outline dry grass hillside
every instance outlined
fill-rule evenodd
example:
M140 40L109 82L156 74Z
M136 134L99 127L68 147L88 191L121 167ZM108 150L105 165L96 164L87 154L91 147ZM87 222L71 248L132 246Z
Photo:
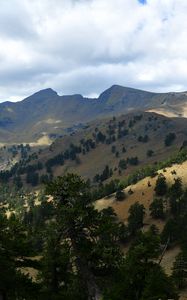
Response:
M154 191L155 185L158 175L155 178L147 177L136 184L131 185L124 189L126 196L125 200L121 201L116 201L114 193L108 197L101 199L96 202L95 207L99 210L104 209L102 208L112 207L121 221L126 223L128 216L128 211L131 205L138 201L140 203L144 205L146 212L144 222L144 230L146 230L150 225L154 224L158 227L161 232L164 226L164 221L154 219L150 216L149 209L150 204L154 197ZM166 177L168 185L171 185L174 181L175 178L180 177L182 180L184 188L187 187L187 161L181 164L176 164L163 170L158 171L158 174L161 173ZM177 245L176 247L168 250L165 254L162 261L162 265L165 270L168 274L172 274L171 273L172 266L176 256L180 251L180 249ZM181 296L180 300L184 300L187 299L187 290L181 291ZM134 193L131 195L127 194L130 188ZM148 182L150 182L151 187L148 187Z
M113 170L113 178L120 177L119 174L118 166L121 159L126 159L129 157L138 157L139 161L138 166L128 165L126 170L122 171L122 176L130 173L138 167L148 164L150 164L167 159L169 153L171 154L180 149L180 148L187 137L187 132L185 128L187 124L187 120L184 120L184 124L180 119L174 120L150 113L143 114L143 118L135 124L133 128L128 128L129 121L137 114L131 114L117 118L116 123L125 120L129 131L129 134L109 144L103 143L98 143L95 148L86 153L85 155L81 153L78 156L80 161L68 161L62 166L54 166L54 176L62 175L67 172L75 172L86 178L92 179L96 173L101 173L108 164ZM73 143L77 145L82 138L87 139L93 138L93 135L96 127L97 129L106 135L110 120L106 120L91 124L90 124L87 130L83 130L73 136L60 139L53 144L50 151L43 152L41 158L44 162L48 159L68 148L71 143ZM164 142L165 137L170 132L176 132L176 138L175 143L169 147L165 147ZM148 141L145 143L138 141L139 136L144 136L148 135ZM151 149L155 152L152 157L147 157L147 150ZM112 147L116 147L114 153L112 151ZM122 150L124 146L126 150L124 154Z
M158 176L153 177L155 178L147 177L134 185L131 185L124 189L126 196L125 200L120 202L115 200L115 194L112 194L109 199L108 197L101 199L96 202L96 208L101 209L110 206L112 206L121 221L126 222L128 217L128 211L131 205L137 201L144 205L146 209L146 213L145 222L147 224L153 224L153 220L149 214L149 206L154 196L154 190L156 181ZM166 177L168 185L171 185L174 181L175 178L180 177L182 180L184 186L187 186L187 161L181 164L175 164L171 167L166 168L163 170L158 171L158 174L162 173ZM161 229L163 224L162 222L155 222ZM131 189L133 191L133 195L128 195L128 191ZM148 182L152 185L148 188ZM177 172L175 175L173 171Z
M56 140L51 146L39 151L37 158L23 165L33 165L41 161L43 168L36 171L40 176L47 173L46 164L51 163L50 169L54 176L61 176L67 173L76 173L87 179L93 180L96 174L101 175L107 165L110 169L111 173L108 177L101 181L111 180L116 178L121 179L137 169L148 165L152 165L158 162L166 160L170 156L178 151L187 140L187 119L179 118L169 118L153 113L147 113L137 112L110 119L98 120L88 124L82 129L73 134L69 134ZM59 155L63 156L66 151L72 152L75 147L79 147L80 151L72 158L64 159L62 164L58 160ZM171 133L175 135L175 138L169 146L165 146L165 138ZM105 136L102 142L98 137L100 133ZM22 182L25 183L26 174L21 175ZM138 162L128 161L132 158L137 158ZM125 166L119 166L122 160ZM90 141L94 146L90 146ZM152 151L149 156L148 151Z

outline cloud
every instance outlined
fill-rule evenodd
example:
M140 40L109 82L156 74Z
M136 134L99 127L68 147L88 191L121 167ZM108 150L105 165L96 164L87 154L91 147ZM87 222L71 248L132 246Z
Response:
M0 20L0 99L5 100L22 98L40 89L51 87L61 94L80 93L84 95L98 94L113 84L117 84L155 91L162 91L187 90L187 23L186 19L187 9L187 0L149 0L145 1L135 0L34 0L5 0L1 1Z

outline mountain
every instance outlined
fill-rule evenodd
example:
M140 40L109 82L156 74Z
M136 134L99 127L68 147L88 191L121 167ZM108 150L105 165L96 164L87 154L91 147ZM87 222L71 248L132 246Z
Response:
M76 173L82 176L86 179L90 179L93 184L104 183L114 179L123 180L125 177L139 169L148 165L156 165L161 162L167 160L170 156L175 154L183 148L187 146L187 118L170 118L150 112L132 112L125 115L109 118L102 120L97 120L87 124L85 127L74 133L67 134L61 138L57 138L50 146L43 149L36 150L34 154L32 148L21 149L22 155L21 160L10 172L5 174L5 179L15 179L18 175L23 183L35 186L43 182L44 178L54 177L63 175L67 173ZM19 153L13 156L14 162L20 160L19 150L14 147L8 149L9 153ZM4 174L0 178L4 180Z
M118 115L138 110L147 111L151 111L170 116L187 116L187 93L153 93L125 87L114 85L105 91L96 99L85 98L79 94L63 96L59 96L56 92L51 89L42 90L21 101L16 103L6 102L0 104L0 139L1 143L28 143L49 144L51 140L64 134L81 128L86 123L97 119L106 118L114 115Z
M48 89L37 93L16 104L7 102L2 104L1 114L2 118L1 129L6 131L18 138L23 134L24 138L32 139L40 136L45 129L45 136L57 134L55 141L48 147L41 149L34 149L26 145L16 145L0 148L0 158L8 153L7 160L10 168L0 172L1 194L1 205L9 217L13 212L13 217L2 218L5 222L6 235L3 241L10 236L12 241L11 231L20 224L21 231L15 237L16 243L6 243L10 248L6 251L12 251L12 245L17 249L22 249L16 245L27 245L27 239L32 253L25 256L25 252L14 251L17 255L15 259L22 273L33 278L34 284L38 283L38 273L43 265L43 257L45 243L41 238L55 237L57 231L58 244L55 248L55 255L68 238L64 232L64 224L71 227L72 213L76 220L76 228L78 235L81 227L88 233L86 245L91 254L85 256L93 258L94 265L100 254L100 245L104 245L103 250L116 258L117 252L111 250L118 233L117 248L121 248L126 260L121 275L124 280L124 267L131 268L132 272L128 272L127 277L132 273L129 286L137 282L137 276L144 279L146 287L145 270L150 278L149 270L154 266L157 279L162 289L164 271L166 282L163 290L170 291L172 286L167 284L173 269L173 264L176 258L186 246L187 211L186 190L187 144L187 118L175 117L169 118L151 111L167 108L170 112L175 105L180 116L179 107L185 104L185 95L177 94L172 99L171 95L157 94L115 86L102 93L98 99L86 99L79 95L59 97L55 91ZM76 181L74 175L68 174L73 181L62 181L62 185L53 184L54 190L54 206L52 197L46 197L43 192L39 193L42 184L46 183L56 176L62 176L71 172L80 174L91 183L91 195L94 200L101 199L94 203L97 210L107 209L100 212L94 211L91 215L86 212L92 212L91 202L86 201L88 193L82 195L82 188L77 193L77 187L82 186L82 181ZM113 269L104 267L103 271L100 267L94 272L100 281L104 273L104 282L106 286L106 274L109 273L109 287L111 283L111 276ZM93 246L97 241L96 232L101 232L101 239L94 253L90 243L90 233L94 223L96 224L93 236ZM166 186L164 194L160 194L155 190L159 178L166 178ZM158 217L158 209L152 214L155 203L161 203L162 207ZM59 229L63 228L63 240L59 242ZM84 122L76 123L80 116L85 116ZM114 264L114 270L123 261L120 256L118 263ZM17 258L24 257L23 268ZM54 223L59 213L60 208L60 223ZM82 219L87 226L89 219L91 226L84 228ZM103 243L103 239L110 246L109 251ZM124 286L123 280L119 279L120 289ZM10 159L19 161L10 166ZM54 129L58 129L62 137L58 137L58 131L54 134ZM153 280L153 291L160 291L160 287L155 289ZM114 239L111 243L108 237L112 236ZM186 293L183 288L183 295L185 300ZM177 181L178 187L172 188ZM154 257L152 251L158 252ZM116 286L115 276L114 297ZM180 187L180 177L183 183ZM105 261L111 261L107 256ZM178 280L173 275L172 280ZM171 296L167 294L166 300ZM141 267L136 270L136 265ZM69 263L67 271L69 275ZM124 110L125 115L120 113ZM81 232L79 239L83 236ZM164 174L159 177L159 173ZM85 202L86 206L81 205ZM19 243L19 234L21 238ZM172 154L173 158L169 159ZM52 235L48 236L51 231Z

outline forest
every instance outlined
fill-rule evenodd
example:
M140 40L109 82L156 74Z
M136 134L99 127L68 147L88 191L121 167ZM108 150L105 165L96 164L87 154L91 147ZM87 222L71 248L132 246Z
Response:
M168 187L164 175L160 174L157 179L155 189L155 197L149 207L153 218L165 219L165 226L161 233L155 225L150 226L148 230L143 230L145 209L143 205L137 202L130 207L127 224L121 223L111 207L99 211L94 208L94 201L89 182L85 182L80 176L73 174L68 174L62 177L58 177L46 185L45 191L39 195L29 193L25 194L19 190L10 193L6 187L1 188L0 235L0 268L2 272L0 283L0 293L4 299L16 299L21 300L26 299L47 299L51 300L64 299L89 300L93 299L114 300L136 300L179 299L178 292L187 285L187 241L186 237L187 223L187 190L183 189L181 178L176 179L172 186ZM172 247L180 244L181 250L174 263L172 275L168 276L160 265L165 247ZM125 195L118 197L116 201L125 201ZM128 252L123 250L128 248Z

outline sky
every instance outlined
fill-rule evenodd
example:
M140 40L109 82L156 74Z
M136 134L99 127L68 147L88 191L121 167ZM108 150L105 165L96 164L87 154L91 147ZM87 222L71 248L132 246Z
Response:
M0 101L10 100L17 101L39 90L51 87L60 95L80 93L84 96L95 97L113 84L117 84L156 92L179 91L187 91L187 0L181 0L53 0L0 0Z

